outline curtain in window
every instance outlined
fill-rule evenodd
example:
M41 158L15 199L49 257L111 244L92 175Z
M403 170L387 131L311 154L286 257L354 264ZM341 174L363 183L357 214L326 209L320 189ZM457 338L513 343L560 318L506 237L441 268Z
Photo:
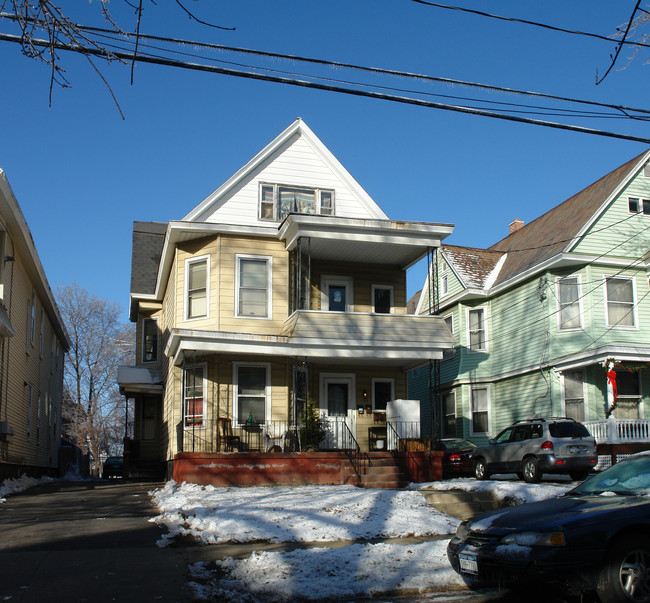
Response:
M204 372L203 367L185 369L184 379L185 423L186 426L203 426L203 403L204 399L203 394L203 376Z
M578 328L581 326L579 301L578 280L576 277L568 277L560 280L559 284L560 320L560 329L568 329Z
M633 309L634 303L634 297L632 281L630 279L614 278L608 278L606 283L607 297L608 323L611 325L630 326L634 326L634 313Z
M470 345L470 349L475 350L480 350L485 348L484 314L483 310L471 310L469 313Z
M579 421L584 421L585 417L584 408L584 401L583 374L580 370L576 372L568 372L564 374L565 411L567 416Z
M279 219L284 219L290 213L313 214L317 214L316 199L316 194L314 190L304 189L278 188L279 200Z
M268 314L267 301L267 260L245 259L240 260L239 305L238 312L239 316L251 316L266 317Z

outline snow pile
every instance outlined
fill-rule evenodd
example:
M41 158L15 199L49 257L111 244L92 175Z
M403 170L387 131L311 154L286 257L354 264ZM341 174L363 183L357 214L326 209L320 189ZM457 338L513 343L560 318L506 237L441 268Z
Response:
M329 486L220 488L184 483L180 486L172 481L152 494L154 502L162 513L154 519L169 529L168 539L181 535L191 535L205 544L215 544L227 542L246 542L263 540L273 542L316 542L446 534L454 534L459 521L438 512L427 504L423 496L415 490L378 490L362 489L351 486Z
M11 478L4 481L0 485L0 503L6 502L5 496L20 492L43 483L54 481L54 479L49 477L36 478L30 477L24 474L18 478Z
M344 486L328 486L217 488L193 484L169 482L162 488L150 493L161 514L151 520L167 527L169 532L158 544L165 547L175 536L190 535L204 544L232 542L312 543L313 546L289 545L285 551L256 551L244 559L228 557L209 563L198 563L190 566L191 584L196 599L241 603L323 599L332 600L384 595L459 590L466 588L463 579L451 569L446 556L447 543L459 522L428 505L419 489L424 488L475 490L488 489L513 503L531 502L561 495L576 484L528 484L519 481L455 479L436 483L414 484L407 490L373 490ZM399 538L408 536L421 537L422 541L405 540L400 543L367 542L374 539ZM511 547L503 550L506 555L523 555L527 547Z
M486 490L492 492L497 498L509 501L512 505L538 501L559 496L576 486L577 482L529 484L525 482L505 479L501 480L496 479L481 481L463 478L456 478L437 482L422 484L414 484L414 487L441 490L452 490L475 491Z
M246 559L225 558L216 562L217 572L211 572L203 562L189 568L193 579L194 595L198 598L245 603L263 601L315 600L325 598L329 600L344 599L354 596L370 596L398 591L417 592L441 590L458 590L465 587L463 580L451 569L446 556L447 539L412 545L380 544L355 544L340 548L315 548L285 552L256 552ZM225 572L227 577L216 577Z

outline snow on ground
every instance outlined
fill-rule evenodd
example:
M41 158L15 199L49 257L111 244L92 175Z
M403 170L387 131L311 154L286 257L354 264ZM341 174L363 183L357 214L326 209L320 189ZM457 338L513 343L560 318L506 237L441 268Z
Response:
M169 534L158 543L163 547L177 536L191 535L204 544L232 542L317 543L314 547L272 552L263 550L264 546L245 559L226 557L212 564L198 563L190 567L195 598L247 603L368 596L397 591L420 592L462 589L465 582L450 568L446 555L447 541L460 522L428 505L419 490L425 488L474 490L489 489L501 497L520 502L531 502L560 495L576 484L558 483L528 484L506 478L481 482L471 479L456 479L424 484L414 484L408 490L373 490L344 486L218 488L169 482L151 495L161 514L151 520L168 527ZM372 539L398 538L407 536L423 537L423 542L406 541L402 544L366 542ZM339 540L359 542L333 547L328 544Z
M179 487L175 482L168 482L164 488L154 493L153 498L161 513L155 521L168 527L170 537L189 534L206 544L266 540L272 542L312 542L445 534L454 534L459 520L437 512L427 504L423 496L415 490L377 490L363 489L352 486L329 486L218 488L185 483Z
M0 504L6 502L5 496L17 493L40 484L52 481L55 478L46 477L40 478L33 478L24 474L18 478L11 478L7 479L0 484Z

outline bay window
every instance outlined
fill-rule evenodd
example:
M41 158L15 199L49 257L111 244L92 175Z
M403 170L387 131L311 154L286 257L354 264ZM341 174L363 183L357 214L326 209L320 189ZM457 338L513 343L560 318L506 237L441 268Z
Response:
M571 330L581 328L580 287L579 279L576 275L559 279L557 283L558 291L559 319L558 330Z
M186 261L186 282L185 286L186 290L185 302L186 306L186 319L203 318L208 316L208 288L209 260L207 256L198 258L193 258Z
M606 295L607 325L612 327L632 328L636 326L634 283L631 278L621 277L606 277Z

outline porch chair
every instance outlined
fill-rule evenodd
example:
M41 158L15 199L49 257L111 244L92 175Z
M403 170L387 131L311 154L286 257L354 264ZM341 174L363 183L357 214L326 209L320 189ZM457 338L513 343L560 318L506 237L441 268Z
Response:
M220 417L216 420L218 421L217 446L218 451L221 451L222 444L225 452L232 452L234 449L241 450L241 437L233 435L232 428L232 419L225 417Z

